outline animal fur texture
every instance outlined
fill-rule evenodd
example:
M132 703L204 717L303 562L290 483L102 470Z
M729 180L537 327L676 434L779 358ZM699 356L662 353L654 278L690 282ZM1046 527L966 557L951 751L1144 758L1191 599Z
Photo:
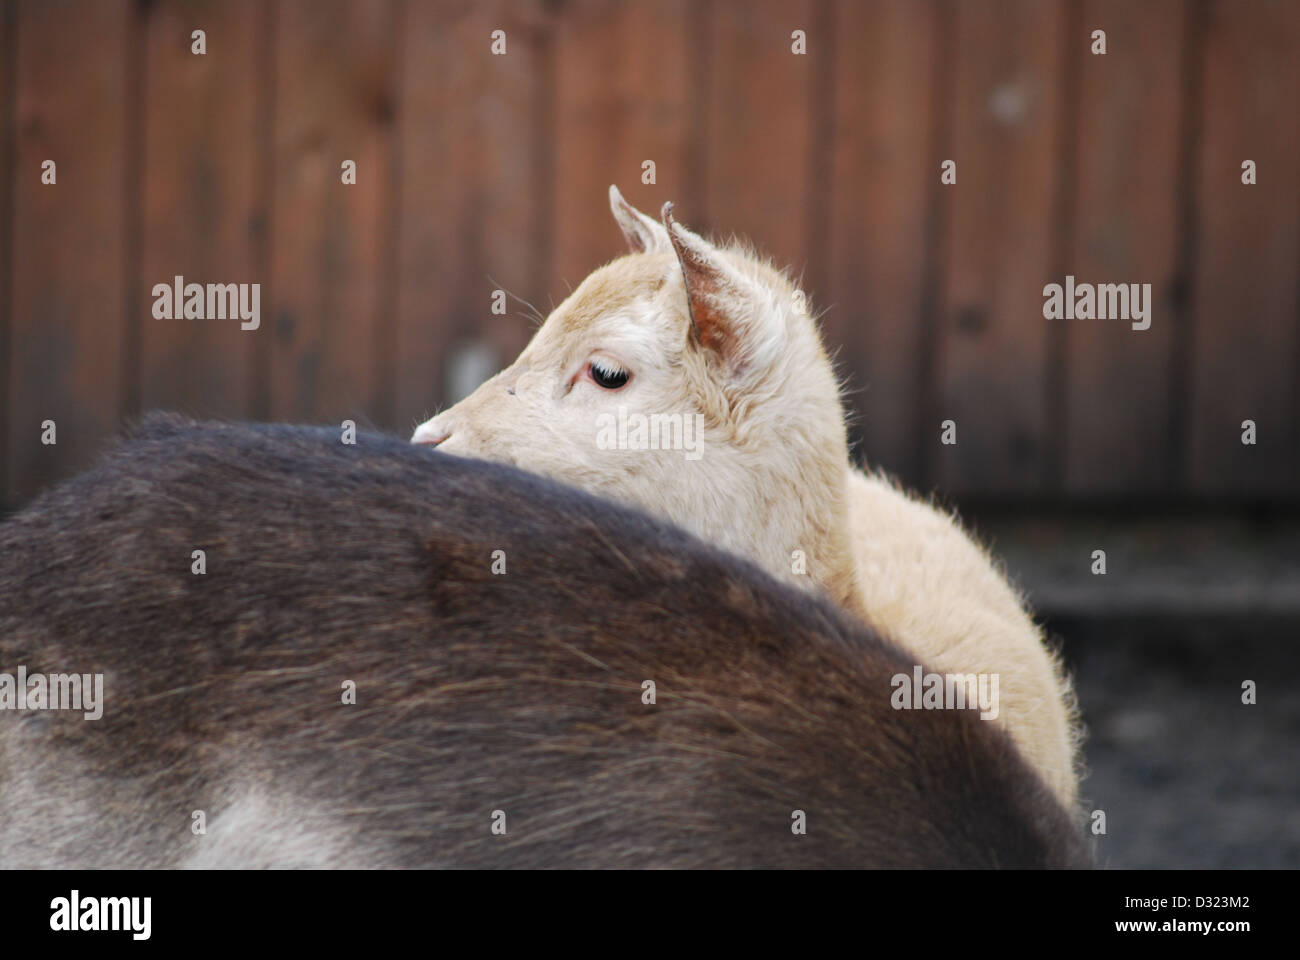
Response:
M413 441L440 444L447 452L508 462L648 509L804 589L823 592L938 670L999 676L1002 724L1066 805L1077 802L1078 725L1071 686L1015 590L954 518L909 495L884 476L857 471L850 462L838 382L805 298L787 278L741 244L717 247L674 221L668 204L661 224L635 209L611 186L609 203L632 252L595 271L552 313L514 363L455 406L418 426ZM680 449L612 448L598 442L604 424L625 415L699 417L704 441L694 460ZM610 367L628 374L618 389L604 389L596 378Z
M914 660L823 599L778 583L752 565L647 515L499 464L464 459L364 433L351 447L333 429L207 424L155 417L92 470L46 493L0 528L0 671L103 673L103 718L91 721L74 712L0 710L0 867L545 867L1088 866L1081 832L1003 732L969 711L893 710L890 679ZM193 550L206 551L206 574L192 572ZM805 813L807 834L792 833L793 811ZM355 683L355 705L342 702L344 682ZM193 833L194 812L203 811L207 831ZM645 681L655 682L655 703L643 702Z

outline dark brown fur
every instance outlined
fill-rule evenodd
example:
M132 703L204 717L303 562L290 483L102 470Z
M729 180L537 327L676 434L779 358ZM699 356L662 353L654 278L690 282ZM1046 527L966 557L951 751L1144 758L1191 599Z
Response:
M914 661L826 604L651 518L500 465L462 460L374 435L346 447L333 429L199 424L153 417L95 469L53 490L0 528L0 671L104 672L105 716L0 711L0 865L274 865L532 867L1086 866L1081 833L999 731L970 711L894 711L889 679ZM194 548L207 551L207 575L189 572ZM806 810L808 835L791 834L792 810ZM357 706L340 703L343 680L357 681ZM191 834L191 811L207 814L207 836ZM507 835L491 834L492 810L506 811ZM658 704L642 704L642 680L656 681ZM492 575L492 551L506 551L507 574Z

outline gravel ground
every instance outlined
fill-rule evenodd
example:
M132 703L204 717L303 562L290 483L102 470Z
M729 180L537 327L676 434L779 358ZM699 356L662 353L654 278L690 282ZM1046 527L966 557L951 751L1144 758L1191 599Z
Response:
M1299 624L1294 620L1203 619L1181 623L1166 619L1126 620L1054 620L1048 629L1062 640L1075 680L1089 736L1084 751L1090 772L1081 789L1088 809L1106 811L1106 835L1096 838L1098 861L1109 868L1300 868L1300 673ZM1242 681L1255 680L1257 705L1242 705Z

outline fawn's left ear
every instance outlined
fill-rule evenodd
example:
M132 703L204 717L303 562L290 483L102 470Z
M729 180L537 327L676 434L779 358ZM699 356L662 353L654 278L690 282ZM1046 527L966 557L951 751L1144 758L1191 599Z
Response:
M717 248L673 219L671 203L665 203L662 213L664 225L682 270L690 319L695 339L702 348L709 352L725 371L733 376L772 363L785 340L784 327L774 297L753 280L737 270Z
M669 237L664 227L629 204L615 185L610 184L609 197L611 210L623 233L631 252L638 253L667 252L670 248Z

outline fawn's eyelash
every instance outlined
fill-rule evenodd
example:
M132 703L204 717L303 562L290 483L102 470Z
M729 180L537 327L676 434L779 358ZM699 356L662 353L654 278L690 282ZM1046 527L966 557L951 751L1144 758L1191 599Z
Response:
M630 377L630 373L613 361L599 357L591 359L587 368L589 376L598 385L605 389L612 390L619 389L627 383Z

